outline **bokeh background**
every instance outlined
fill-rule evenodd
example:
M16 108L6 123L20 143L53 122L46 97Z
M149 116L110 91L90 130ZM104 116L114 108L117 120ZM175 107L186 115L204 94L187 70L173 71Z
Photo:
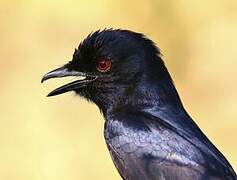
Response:
M106 27L123 28L145 33L150 38L154 40L162 50L165 61L172 75L185 107L201 128L228 159L236 170L237 166L237 54L237 0L178 0L174 1L152 0L138 0L134 1L120 0L50 0L0 0L0 113L0 180L68 180L89 179L119 180L120 178L111 160L103 138L103 125L104 121L96 106L87 102L71 93L51 98L45 98L47 93L65 82L60 80L50 81L42 85L40 81L43 74L63 64L71 59L74 49L85 36L92 31Z

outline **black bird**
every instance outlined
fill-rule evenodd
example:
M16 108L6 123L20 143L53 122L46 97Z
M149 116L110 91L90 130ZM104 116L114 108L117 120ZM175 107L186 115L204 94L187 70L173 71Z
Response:
M187 113L184 108L169 73L162 60L160 51L151 40L147 38L142 34L126 30L116 29L104 29L90 34L79 46L75 51L72 60L62 67L48 73L42 78L42 82L48 79L68 76L85 77L83 79L72 82L56 89L47 95L52 96L64 93L70 91L74 91L81 96L95 103L101 111L105 119L104 134L108 148L114 163L122 178L126 180L236 180L237 176L228 161L203 133Z

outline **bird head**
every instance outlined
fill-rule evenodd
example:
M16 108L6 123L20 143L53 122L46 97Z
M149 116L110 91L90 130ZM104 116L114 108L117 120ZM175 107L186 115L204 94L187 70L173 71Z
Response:
M51 78L56 78L68 76L83 77L82 79L71 82L56 89L49 93L48 96L55 96L70 91L74 91L81 96L96 103L102 110L106 108L110 105L116 102L122 103L127 101L131 98L130 94L137 94L139 93L134 93L139 85L141 91L150 91L154 88L149 89L149 87L145 88L140 87L140 84L144 84L146 81L163 83L162 80L167 78L171 83L171 79L167 70L160 56L160 52L153 42L147 38L142 34L126 30L120 30L106 29L101 31L97 31L88 35L85 39L74 52L72 60L63 66L48 73L42 78L42 82Z

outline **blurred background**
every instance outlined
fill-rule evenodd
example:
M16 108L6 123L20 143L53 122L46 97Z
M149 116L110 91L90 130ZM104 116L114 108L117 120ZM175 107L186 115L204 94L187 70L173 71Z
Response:
M166 63L186 108L195 121L227 158L237 171L237 61L237 0L211 0L207 1L187 0L166 1L158 0L138 0L134 1L120 0L63 0L0 0L0 80L1 84L0 93L0 179L7 180L68 180L89 179L119 180L120 178L111 160L103 138L103 125L104 121L96 106L87 102L71 93L46 99L46 93L64 83L60 80L47 82L43 86L40 82L42 75L51 70L62 65L71 59L74 49L87 34L98 29L107 27L122 28L145 33L148 37L155 41L162 51Z

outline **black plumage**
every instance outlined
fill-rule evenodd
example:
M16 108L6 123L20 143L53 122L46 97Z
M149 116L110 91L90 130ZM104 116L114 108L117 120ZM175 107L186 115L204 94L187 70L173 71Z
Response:
M126 30L119 30L107 29L102 31L97 31L89 35L79 46L75 51L72 61L62 67L48 73L43 77L42 82L51 78L69 76L83 76L84 80L77 80L54 90L47 96L51 96L74 90L78 94L95 103L104 115L105 121L104 136L113 161L122 178L126 180L156 180L160 179L171 180L186 180L190 179L201 180L211 179L212 180L237 180L236 174L226 159L201 131L185 110L170 76L161 57L160 50L155 46L153 42L141 34Z

